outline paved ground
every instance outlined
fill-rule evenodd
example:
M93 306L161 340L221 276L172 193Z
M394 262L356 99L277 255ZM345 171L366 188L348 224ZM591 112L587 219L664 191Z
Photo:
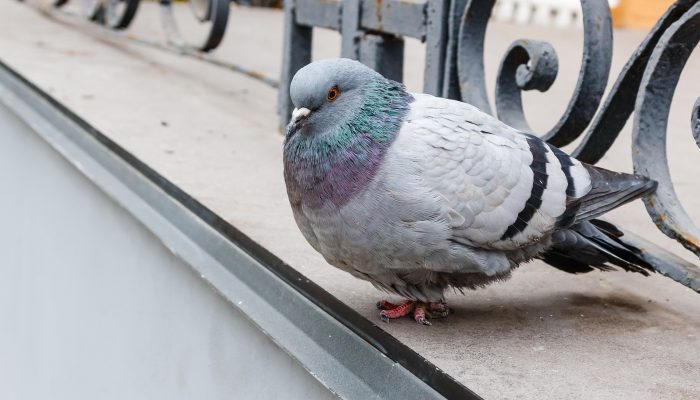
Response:
M382 296L370 286L330 267L307 245L296 228L287 203L281 173L281 137L276 130L275 90L245 76L97 33L83 27L42 16L27 6L13 1L0 3L0 60L9 64L182 188L368 318L376 321L375 301ZM455 314L427 329L405 320L379 325L486 398L499 399L561 398L572 399L700 399L700 296L660 275L648 278L626 273L594 273L574 277L533 261L516 272L510 281L464 296L448 296ZM576 80L582 37L579 31L555 31L493 24L487 44L487 70L492 83L498 61L509 43L520 36L550 39L560 55L561 75L549 93L526 94L526 110L533 126L542 131L553 125L563 110ZM237 8L232 9L231 28L218 55L276 78L281 58L281 15L278 11ZM700 58L696 53L686 69L674 106L670 128L673 175L681 200L693 218L700 222L700 200L695 183L700 169L696 147L689 132L688 118L692 103L700 93L700 81L690 76L700 68ZM692 256L657 231L639 202L614 213L611 219L693 260ZM155 3L145 3L130 34L162 41ZM629 127L602 164L622 171L631 171ZM408 44L406 74L409 89L421 89L422 45L413 41ZM617 32L613 77L643 37L640 32ZM314 57L338 55L339 35L321 30L315 41Z

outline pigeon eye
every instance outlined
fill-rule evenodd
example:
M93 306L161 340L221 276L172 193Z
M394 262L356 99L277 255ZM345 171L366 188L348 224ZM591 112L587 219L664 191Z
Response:
M332 102L336 100L340 93L339 89L335 86L329 90L327 94L327 101Z

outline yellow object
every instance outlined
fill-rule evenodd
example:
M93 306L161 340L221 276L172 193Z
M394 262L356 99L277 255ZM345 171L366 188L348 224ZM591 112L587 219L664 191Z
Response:
M619 4L612 9L612 22L615 27L632 28L643 28L648 29L654 26L657 21L675 0L620 0Z

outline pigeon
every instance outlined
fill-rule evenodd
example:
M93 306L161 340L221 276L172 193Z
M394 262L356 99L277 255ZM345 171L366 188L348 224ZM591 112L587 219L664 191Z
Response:
M308 64L294 75L289 92L295 108L285 133L283 159L286 188L295 221L306 240L329 264L369 282L377 288L405 299L404 303L377 302L382 321L411 315L420 324L430 325L429 319L448 316L445 291L475 289L507 279L518 265L536 258L564 271L577 273L618 268L647 275L653 268L642 259L640 251L617 239L623 234L612 224L595 218L615 208L654 191L657 182L643 176L613 172L581 162L530 133L517 130L473 106L459 101L406 91L405 85L388 79L359 62L348 59L325 59Z

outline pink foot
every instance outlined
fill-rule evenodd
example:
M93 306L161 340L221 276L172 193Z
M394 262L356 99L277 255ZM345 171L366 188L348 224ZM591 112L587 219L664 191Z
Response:
M414 310L415 304L413 301L408 301L399 305L392 304L386 301L381 301L376 305L383 311L380 311L380 317L384 322L388 322L390 319L394 319L403 317L409 314Z
M378 309L383 310L392 310L401 305L399 305L392 303L386 300L380 300L376 305Z
M443 318L449 315L450 310L444 302L440 302L424 303L412 301L407 301L401 304L394 304L385 300L382 300L377 303L377 308L380 309L380 318L385 322L389 322L390 319L395 319L403 317L413 313L413 317L416 322L425 325L431 325L427 318Z

